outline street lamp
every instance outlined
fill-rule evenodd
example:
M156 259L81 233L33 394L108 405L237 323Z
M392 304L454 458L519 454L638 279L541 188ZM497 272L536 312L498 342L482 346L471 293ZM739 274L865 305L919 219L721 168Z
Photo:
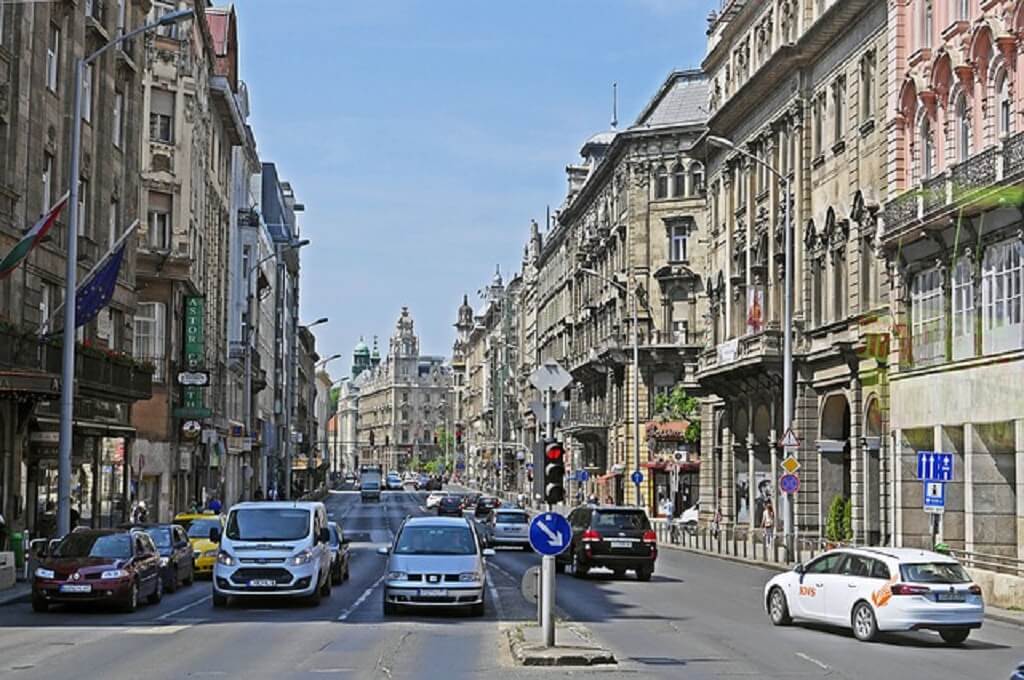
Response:
M245 274L247 296L246 297L246 321L244 338L245 348L245 373L246 387L244 397L244 415L246 434L251 441L253 437L252 410L252 370L253 332L258 326L258 314L254 315L252 307L255 297L252 276L263 264L278 256L279 252L288 251L294 251L310 244L308 238L285 245L281 251L276 249L246 269ZM261 488L265 495L268 491L268 466L265 459L261 465L260 478Z
M779 180L783 187L784 221L784 256L785 260L783 328L784 336L783 384L783 427L786 432L792 427L794 402L793 395L793 351L792 347L793 285L793 237L791 225L790 193L791 185L789 178L765 161L737 146L733 141L720 136L708 135L706 139L713 146L736 152L765 168ZM793 554L794 508L792 494L786 493L784 497L786 504L784 515L784 534L787 552Z
M340 354L333 354L331 356L321 360L315 365L315 368L319 368L324 366L331 361L341 358L343 356Z
M328 323L329 319L326 317L322 317L309 324L299 324L307 329L307 330L318 325Z
M74 69L72 134L71 144L69 178L69 198L70 206L67 230L63 354L62 360L58 472L58 496L57 529L58 535L63 536L70 531L70 502L74 407L74 385L76 318L75 299L77 290L77 233L81 143L83 77L85 66L92 63L107 51L141 33L191 18L195 12L191 8L166 13L156 21L142 26L117 37L86 57L76 59Z
M633 374L633 409L634 431L635 470L638 474L641 466L639 407L639 374L640 370L639 351L638 301L636 292L629 289L626 285L605 276L592 269L582 268L578 271L604 281L614 286L623 292L629 294L632 299L632 336L634 369ZM636 506L641 506L641 481L636 481Z
M297 333L295 339L296 345L292 354L292 365L290 373L293 382L289 387L288 393L290 398L290 403L286 412L286 426L285 430L287 434L285 464L285 498L291 498L292 490L292 460L294 456L293 425L293 412L295 408L298 394L297 388L298 340ZM329 319L324 316L308 324L298 324L298 326L307 330L316 326L328 323Z

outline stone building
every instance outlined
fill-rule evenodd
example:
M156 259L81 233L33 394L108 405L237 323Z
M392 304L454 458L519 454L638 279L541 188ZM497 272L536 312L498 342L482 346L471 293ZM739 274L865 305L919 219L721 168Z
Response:
M5 255L31 225L68 191L74 62L104 44L124 28L142 25L149 3L138 0L105 2L3 3L0 8L0 249ZM50 233L0 285L0 481L0 509L10 529L27 529L35 535L53 535L57 500L57 457L61 353L58 335L43 343L38 336L63 330L62 306L69 216L66 208ZM136 433L132 419L133 403L150 398L152 368L132 358L136 296L133 284L137 265L135 242L130 238L111 304L79 331L72 470L72 508L80 524L111 526L124 520L140 460L132 454ZM76 229L79 282L139 215L139 145L143 124L140 67L145 58L141 39L105 53L84 73L79 218Z
M711 309L708 350L701 354L697 380L707 395L703 419L702 511L708 514L719 506L726 521L750 528L757 527L765 500L774 496L782 452L776 447L785 429L781 414L783 337L785 201L790 203L794 236L795 431L803 443L797 456L802 466L796 521L805 536L820 533L831 502L838 496L852 500L855 541L876 543L891 531L885 499L892 479L886 456L887 358L876 346L887 323L887 296L876 240L878 208L885 199L886 96L889 73L885 1L849 0L810 3L730 1L710 19L708 46L703 66L710 82L708 129L757 159L705 142L700 151L706 155L709 186L707 288ZM783 185L765 165L789 179L790 197L784 196Z
M438 438L439 431L451 431L451 416L450 412L452 375L451 369L443 357L421 355L413 320L407 308L403 307L390 341L388 353L383 362L365 373L369 376L359 386L357 437L361 448L360 463L365 464L380 464L387 470L406 470L416 461L424 461L443 455Z
M977 3L910 2L890 3L886 125L890 132L884 177L890 190L879 235L892 277L892 304L889 385L895 487L893 521L898 544L928 546L932 527L922 509L922 485L917 479L916 460L919 451L940 451L954 453L954 479L946 488L946 509L937 528L937 538L957 549L1024 559L1024 244L1020 189L1024 176L1024 88L1020 37L1024 28L1024 2L1007 0Z

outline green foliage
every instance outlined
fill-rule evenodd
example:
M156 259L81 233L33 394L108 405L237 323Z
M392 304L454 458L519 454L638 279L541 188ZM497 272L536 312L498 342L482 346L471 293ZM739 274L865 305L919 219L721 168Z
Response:
M830 505L825 524L825 539L831 542L836 543L852 540L853 536L852 523L852 502L840 495L836 495Z
M329 392L329 404L330 402L329 412L332 414L336 413L339 399L340 391L340 386L336 386L331 388Z
M441 474L443 466L443 460L438 457L427 462L424 467L424 471L429 475L435 476Z
M449 450L454 451L455 445L455 439L454 434L443 427L439 427L435 432L438 450L443 453L449 451Z
M675 386L669 394L658 395L655 400L654 412L658 419L664 421L673 421L684 420L688 421L689 425L685 434L685 442L693 444L700 442L700 403L697 398L689 396L682 386Z

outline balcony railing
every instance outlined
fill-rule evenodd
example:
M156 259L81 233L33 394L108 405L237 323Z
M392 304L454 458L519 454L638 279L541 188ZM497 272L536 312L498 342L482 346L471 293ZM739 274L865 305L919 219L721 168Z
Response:
M571 409L571 412L563 419L562 428L591 428L604 429L610 427L611 423L611 419L602 411L594 409Z
M721 343L713 349L703 352L698 359L698 371L705 371L722 368L745 359L756 358L780 358L782 354L782 334L780 330L769 329L756 334L748 335Z

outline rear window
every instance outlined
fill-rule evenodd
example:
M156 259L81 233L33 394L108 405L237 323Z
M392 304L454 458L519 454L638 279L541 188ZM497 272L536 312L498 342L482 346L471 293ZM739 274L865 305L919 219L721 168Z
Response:
M496 514L495 523L510 524L527 524L527 518L525 514L521 513L512 513L500 512Z
M366 482L361 486L367 490L377 490L380 486L378 482Z
M933 562L931 563L914 563L902 564L900 568L903 582L942 584L965 583L972 580L959 563Z
M603 510L593 512L592 527L599 531L603 529L630 530L647 530L651 528L646 514L640 511L630 510Z

